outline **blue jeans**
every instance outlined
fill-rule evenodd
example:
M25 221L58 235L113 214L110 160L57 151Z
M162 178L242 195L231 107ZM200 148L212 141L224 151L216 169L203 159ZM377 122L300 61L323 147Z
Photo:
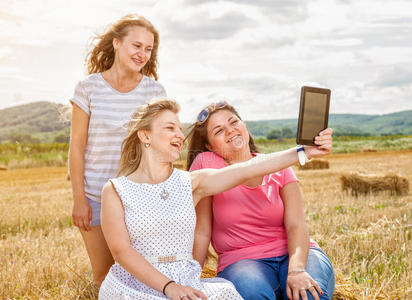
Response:
M263 299L278 300L283 299L287 300L286 287L289 259L288 254L283 256L261 259L247 259L239 261L230 265L218 274L218 277L224 278L232 282L235 286L237 290L245 300L252 300ZM333 295L335 284L334 272L330 260L322 250L314 247L310 247L309 254L306 266L306 270L314 280L318 283L324 294L318 297L323 300L331 299ZM309 300L313 299L312 294L307 291L307 296Z

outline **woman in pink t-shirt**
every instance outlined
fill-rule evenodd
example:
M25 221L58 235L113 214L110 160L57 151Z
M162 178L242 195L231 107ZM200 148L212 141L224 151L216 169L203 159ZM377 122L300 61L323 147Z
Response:
M230 190L205 199L196 207L198 220L195 234L194 257L203 265L210 240L219 256L218 263L218 276L232 281L244 299L318 299L331 299L335 284L333 268L328 258L315 242L309 239L303 209L302 198L295 174L291 167L272 174L250 180ZM219 102L208 106L201 111L189 135L189 148L187 164L191 171L204 168L219 169L229 165L248 160L259 155L257 148L240 117L234 108L225 102ZM323 134L330 134L331 130L327 129L316 138L321 139Z

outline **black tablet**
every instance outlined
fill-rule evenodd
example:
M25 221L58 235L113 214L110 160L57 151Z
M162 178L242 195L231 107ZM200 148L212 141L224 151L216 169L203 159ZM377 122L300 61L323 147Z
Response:
M314 145L313 141L320 131L324 130L328 127L329 109L331 90L305 86L301 88L301 97L296 142L301 145Z

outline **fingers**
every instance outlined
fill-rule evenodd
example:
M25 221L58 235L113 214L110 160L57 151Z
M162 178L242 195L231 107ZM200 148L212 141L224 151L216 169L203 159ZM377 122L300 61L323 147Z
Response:
M91 214L90 212L89 216L83 217L76 216L72 216L74 226L78 227L80 230L89 231L91 230L91 225L90 227L91 221Z
M293 300L299 300L300 298L300 290L298 288L294 288L292 291L293 294L292 297Z
M187 287L185 290L185 294L180 296L180 299L183 300L189 300L187 299L194 300L198 300L199 298L203 300L207 300L207 298L205 294L202 291Z
M324 145L318 146L317 149L321 150L325 150L329 152L332 150L332 145L330 144L326 144Z
M79 222L79 229L86 231L88 231L87 225L87 221L83 218L81 218L81 220Z
M332 139L331 135L322 135L324 136L319 136L315 137L315 141L314 142L319 150L325 150L330 152L332 149Z
M302 299L303 300L308 300L307 295L306 289L302 288L300 290L299 288L300 295Z
M333 129L331 128L327 128L323 130L319 133L319 136L328 135L332 135L333 133Z
M315 288L317 292L321 295L323 295L323 291L322 290L316 281L313 280L312 285L313 283L314 290Z
M315 300L319 300L319 297L317 292L314 286L311 286L308 290L312 295L314 299Z
M88 215L88 219L86 220L87 224L86 222L86 229L87 227L86 231L91 231L92 215L92 211L90 208Z
M203 300L207 300L207 296L202 292L198 290L195 290L194 294L198 297L194 299L198 300L196 299L201 298Z
M332 143L332 136L328 135L324 136L319 136L315 137L314 143L317 145L319 145L327 143Z
M195 291L188 293L188 295L181 300L188 300L186 299L194 300L198 300L199 298L203 300L207 300L206 294L205 296L201 291Z
M323 292L318 284L309 274L305 272L306 273L300 273L292 276L292 275L288 276L286 287L286 293L289 300L297 300L301 299L303 300L307 300L310 292L314 300L319 300L319 294L323 296Z
M327 144L332 145L333 141L331 136L329 135L325 136L319 136L315 137L314 142L314 143L316 146L327 145Z
M289 300L293 299L292 298L292 291L290 287L288 286L287 285L286 293Z

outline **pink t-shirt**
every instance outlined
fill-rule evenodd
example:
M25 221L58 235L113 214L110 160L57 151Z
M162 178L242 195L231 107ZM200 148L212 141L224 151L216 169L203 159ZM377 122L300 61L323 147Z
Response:
M253 188L241 185L222 193L213 196L213 211L212 244L219 256L218 263L218 273L231 264L244 259L259 259L280 256L288 253L288 245L286 232L284 224L284 205L279 192L282 187L289 183L298 181L292 169L288 168L275 173L264 176L261 186ZM226 166L224 159L213 152L203 152L196 157L189 171L207 168L219 169ZM311 246L318 246L317 244L311 241Z

